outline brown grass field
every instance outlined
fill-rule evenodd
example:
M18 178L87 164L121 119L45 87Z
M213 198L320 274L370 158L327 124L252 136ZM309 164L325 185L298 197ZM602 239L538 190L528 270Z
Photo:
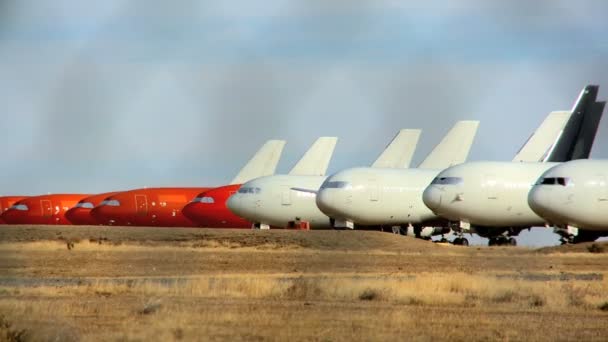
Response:
M587 341L608 339L608 244L600 243L538 249L499 247L460 247L435 244L386 233L358 231L269 231L190 229L0 226L0 340L115 341L188 340L289 340L334 341L371 340L467 340L568 340Z

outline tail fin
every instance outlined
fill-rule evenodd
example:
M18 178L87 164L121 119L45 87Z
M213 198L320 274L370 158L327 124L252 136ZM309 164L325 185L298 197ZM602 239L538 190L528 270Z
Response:
M408 168L410 164L420 136L421 130L413 129L401 129L399 132L378 158L372 165L373 168Z
M320 176L325 175L336 145L338 139L335 137L322 137L317 140L292 169L288 175L313 176Z
M522 147L513 159L514 162L539 162L545 157L547 153L556 143L559 139L571 115L571 111L555 111L550 113Z
M249 161L232 181L230 184L242 184L253 179L274 174L286 142L283 140L268 140Z
M593 145L606 103L605 100L601 102L595 102L591 110L591 115L584 118L581 129L581 133L573 150L570 160L585 159L589 158Z
M599 86L593 85L588 85L582 91L572 109L572 113L561 135L554 145L547 153L543 161L558 162L568 161L574 159L581 159L588 158L593 144L605 104L604 102L596 102L597 97L599 90Z
M426 169L444 169L457 164L465 162L469 153L479 125L479 121L459 121L456 124L418 167Z

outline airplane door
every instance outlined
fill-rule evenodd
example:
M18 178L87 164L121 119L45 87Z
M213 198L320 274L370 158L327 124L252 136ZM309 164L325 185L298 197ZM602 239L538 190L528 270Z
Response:
M148 214L148 205L147 196L145 195L135 195L136 209L136 214L144 216Z
M291 205L291 190L289 186L285 185L284 185L282 186L281 187L281 203L284 207L285 206Z
M484 182L486 193L488 199L494 200L498 199L498 183L495 175L486 175L484 178Z
M370 179L369 192L369 198L371 202L378 202L379 200L380 195L379 192L379 188L376 180L374 179Z
M41 205L41 212L43 217L52 217L53 213L53 210L52 205L50 200L42 200L40 201Z

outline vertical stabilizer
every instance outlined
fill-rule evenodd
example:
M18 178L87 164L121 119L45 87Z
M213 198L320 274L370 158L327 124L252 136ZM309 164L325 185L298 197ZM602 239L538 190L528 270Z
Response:
M421 130L415 129L401 129L399 132L378 158L372 165L373 168L409 168L414 153L416 149L421 132Z
M581 92L571 111L571 115L560 137L547 153L544 157L542 161L553 162L563 162L575 159L581 159L588 158L590 153L604 108L605 102L596 102L599 90L599 86L595 85L587 85Z
M550 149L559 139L571 115L571 111L555 111L550 113L522 147L513 159L514 162L538 162L542 160Z
M288 175L311 176L323 176L326 172L338 139L335 137L322 137L317 140L292 169Z
M479 125L479 121L459 121L456 124L418 167L425 169L444 169L457 164L465 162L469 153Z
M283 140L268 140L257 152L232 181L230 184L243 184L253 179L274 174L286 142Z
M581 129L581 133L574 147L572 155L570 156L570 160L584 159L588 159L590 155L604 110L606 102L594 102L591 110L591 114L583 119L583 123Z

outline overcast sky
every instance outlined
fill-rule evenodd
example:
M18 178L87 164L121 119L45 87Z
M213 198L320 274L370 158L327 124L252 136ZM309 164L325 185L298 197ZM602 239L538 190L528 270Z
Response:
M444 1L349 0L181 1L133 1L5 0L0 3L0 99L2 114L0 194L31 194L67 192L94 193L148 186L205 186L226 184L264 141L272 137L289 140L278 171L287 171L316 137L327 134L341 137L329 172L371 163L399 128L422 128L423 132L415 162L420 161L457 119L481 119L480 130L470 156L470 160L509 160L550 110L570 109L581 88L588 83L601 84L600 98L608 99L608 1L495 1L467 0L446 6ZM608 120L602 122L592 157L608 158ZM523 241L537 245L556 241L555 236L524 236Z

